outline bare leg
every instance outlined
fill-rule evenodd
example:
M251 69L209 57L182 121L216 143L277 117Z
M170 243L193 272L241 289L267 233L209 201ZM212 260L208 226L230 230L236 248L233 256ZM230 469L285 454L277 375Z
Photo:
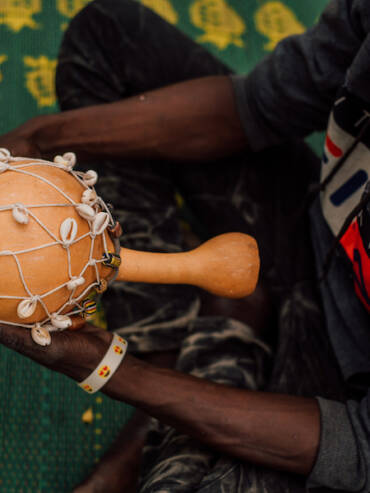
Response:
M136 491L136 487L139 471L142 448L144 444L146 435L146 430L149 419L145 414L136 410L132 417L122 430L114 443L107 453L101 460L90 476L80 485L74 491L74 493L122 493L120 492L130 493Z

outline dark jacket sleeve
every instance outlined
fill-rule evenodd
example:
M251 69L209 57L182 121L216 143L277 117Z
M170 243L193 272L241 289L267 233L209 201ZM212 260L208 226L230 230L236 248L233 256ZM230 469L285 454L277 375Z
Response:
M288 37L279 43L272 54L263 59L248 76L232 76L238 110L251 148L257 151L283 141L306 136L315 130L323 130L326 126L328 117L338 89L347 82L347 74L369 31L370 3L366 0L332 0L325 9L318 23L302 35Z
M370 435L369 402L369 393L361 402L349 401L345 404L320 398L318 398L321 412L321 435L319 453L314 467L307 482L308 488L312 488L326 486L332 489L351 492L368 493L370 489L370 477L369 473L370 453L369 433Z

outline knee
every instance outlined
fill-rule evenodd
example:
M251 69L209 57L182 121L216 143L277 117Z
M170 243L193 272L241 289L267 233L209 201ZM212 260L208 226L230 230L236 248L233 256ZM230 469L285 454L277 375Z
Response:
M140 13L142 7L139 2L132 0L94 0L86 6L72 19L64 36L62 46L71 39L80 38L95 38L101 34L105 35L115 29L128 33L137 31L139 27Z
M64 61L79 57L84 58L87 65L100 54L103 58L111 58L118 50L122 50L126 44L134 43L140 32L142 25L141 19L143 6L138 2L134 0L94 0L81 10L71 21L63 37L59 52L58 65L61 65Z
M267 287L259 283L253 294L240 300L221 298L202 292L202 306L200 314L203 316L220 316L238 320L253 328L256 334L264 340L267 335L271 333L270 329L273 324L275 314L272 305L271 296Z
M63 38L59 53L55 84L60 106L62 110L93 104L104 101L110 101L118 99L121 95L122 70L125 48L133 44L140 28L140 3L133 0L95 0L82 9L72 20Z

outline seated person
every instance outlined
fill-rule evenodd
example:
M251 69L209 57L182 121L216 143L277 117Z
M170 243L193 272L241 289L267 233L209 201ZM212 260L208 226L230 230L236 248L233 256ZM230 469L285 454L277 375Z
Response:
M101 194L113 202L124 229L123 246L174 253L184 246L173 191L178 188L210 236L232 230L249 233L258 240L262 262L260 289L269 293L255 306L264 314L272 312L269 340L277 340L273 354L254 329L267 324L246 306L234 319L199 312L198 292L188 287L117 286L105 301L109 326L127 338L131 350L102 391L139 409L132 426L94 473L76 492L123 491L158 492L303 492L307 486L358 492L370 491L369 389L370 358L368 258L368 221L357 222L356 215L366 218L369 192L363 192L369 171L369 55L370 7L365 0L331 0L317 25L304 34L287 38L247 76L236 76L211 55L143 6L131 1L95 0L76 16L65 35L60 54L56 88L63 113L35 118L1 138L0 145L19 155L49 155L74 150L80 159L94 161L101 177ZM80 382L93 371L109 347L112 334L88 328L77 333L55 333L52 345L40 350L25 329L0 327L0 342ZM322 165L301 139L313 131L324 129L330 119ZM136 358L161 352L174 352L175 369L165 369ZM321 276L333 239L338 238L325 273ZM134 473L144 444L139 480ZM83 356L78 349L82 343L87 350ZM154 417L147 423L144 414Z

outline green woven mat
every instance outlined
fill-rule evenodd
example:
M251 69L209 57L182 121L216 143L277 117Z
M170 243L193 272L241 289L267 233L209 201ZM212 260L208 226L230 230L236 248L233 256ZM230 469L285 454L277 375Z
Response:
M0 491L8 493L35 492L60 493L67 492L86 475L109 445L132 411L128 406L113 401L103 396L94 397L83 393L68 379L50 372L5 349L0 347ZM1 108L0 133L4 133L34 115L57 111L53 81L59 42L68 22L90 0L0 0L0 100ZM298 1L230 0L142 0L143 4L147 5L202 44L238 72L248 72L262 56L272 50L278 41L287 35L304 31L306 27L313 24L327 0ZM93 422L87 423L82 422L82 415L90 407L93 413Z

